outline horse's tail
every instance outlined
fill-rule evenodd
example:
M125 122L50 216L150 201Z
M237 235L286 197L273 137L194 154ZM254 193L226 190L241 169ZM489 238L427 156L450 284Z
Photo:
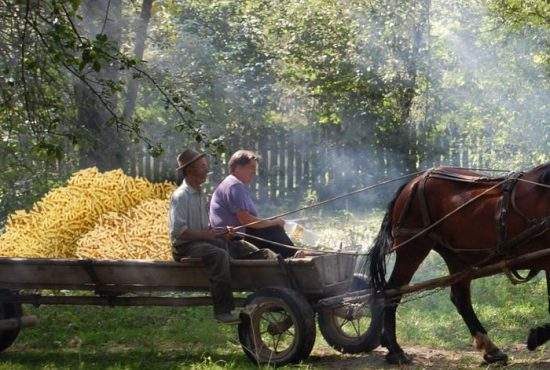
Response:
M394 205L399 195L407 183L405 183L399 187L390 203L388 205L386 213L382 222L381 227L372 247L366 257L362 262L360 268L361 272L369 276L369 283L375 292L383 290L386 284L385 275L386 277L386 255L391 247L393 242L393 238L391 234L391 222Z

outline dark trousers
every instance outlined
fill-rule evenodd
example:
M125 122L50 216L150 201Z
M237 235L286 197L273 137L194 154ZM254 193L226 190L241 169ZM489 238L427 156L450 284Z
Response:
M282 227L278 226L268 227L269 228L257 229L247 228L246 231L247 234L282 244L293 246L294 245ZM244 239L259 248L265 248L269 249L285 258L291 257L295 254L297 250L292 248L276 245L251 238L246 238Z
M228 241L224 239L212 239L195 241L176 246L173 246L173 256L176 261L180 261L183 257L199 258L201 259L208 273L210 285L210 290L215 314L228 313L235 308L231 286L230 259L265 259L276 258L269 250L258 250L255 246L243 241Z

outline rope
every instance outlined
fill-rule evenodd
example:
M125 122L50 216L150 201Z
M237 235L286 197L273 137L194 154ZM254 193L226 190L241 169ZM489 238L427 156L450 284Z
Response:
M251 226L259 223L265 221L286 216L295 213L305 210L321 206L334 201L353 195L384 185L394 182L421 174L431 169L426 169L412 173L407 174L399 177L387 180L352 191L332 198L293 210L286 212L267 218L262 218L244 225L237 226L232 229L237 230ZM466 170L486 172L511 172L508 170L477 168L471 168L451 167L454 168L460 168ZM544 186L546 185L542 184L540 185Z
M418 175L427 171L428 170L422 170L395 178L387 180L352 191L332 198L293 210L289 211L267 218L259 219L253 222L243 225L233 227L234 231L251 226L259 223L265 221L286 216L295 213L305 210L321 206L334 201L368 190L384 185L404 179Z
M516 180L532 184L538 186L540 186L546 188L550 188L550 185L545 184L528 180L520 178L519 178Z
M268 243L273 245L285 247L297 250L301 250L314 252L322 254L341 254L358 256L361 255L366 255L367 253L348 252L342 251L328 251L310 248L302 248L273 241L256 236L252 235L242 232L235 232L236 235L249 238Z
M489 169L483 168L470 168L460 167L444 166L450 168L469 170L471 171L486 172L501 172L503 173L508 172L512 172L509 170Z
M487 193L505 183L514 179L505 179L500 182L484 191L475 197L462 204L462 205L455 209L438 220L434 223L418 232L410 238L399 244L393 247L390 251L390 253L393 252L404 245L416 239L441 223L452 215ZM516 180L525 182L533 184L537 186L541 186L546 188L550 188L550 185L523 179L518 177Z
M276 242L242 232L238 232L237 230L271 219L282 217L308 209L321 206L330 202L387 184L424 173L429 170L422 170L395 178L387 180L350 192L316 203L283 213L267 218L259 219L253 222L243 225L237 226L232 228L236 235L253 239L279 246L285 247L298 250L310 251L325 254L342 254L359 256L369 254L363 253L335 251L322 251L317 249L307 248L301 248ZM508 178L499 182L461 205L445 215L434 223L427 227L421 230L410 238L392 248L390 253L411 242L437 226L454 214L489 192L507 182L513 180ZM550 185L519 178L516 180L547 188L550 188ZM463 168L463 169L475 171L500 172L510 172L505 170L470 168Z

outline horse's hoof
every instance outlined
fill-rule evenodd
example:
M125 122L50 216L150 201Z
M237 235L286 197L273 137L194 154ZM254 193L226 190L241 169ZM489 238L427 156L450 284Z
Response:
M411 364L412 362L412 358L404 352L402 351L400 352L391 352L386 355L386 360L389 364L398 365Z
M531 329L530 329L527 341L527 346L528 350L533 351L540 345L540 342L537 328L533 328Z
M530 329L527 341L527 348L531 351L535 350L539 346L543 344L547 341L550 336L550 324L545 324L545 325Z
M497 349L491 353L487 353L482 356L487 364L493 364L497 363L505 365L508 361L508 356L503 352L499 349Z

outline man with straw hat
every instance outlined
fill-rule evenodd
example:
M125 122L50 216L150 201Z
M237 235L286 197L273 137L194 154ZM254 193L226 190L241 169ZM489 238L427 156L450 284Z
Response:
M169 215L169 226L173 257L177 262L186 257L201 258L208 272L211 285L210 289L214 307L214 315L217 320L224 323L235 323L239 321L239 317L231 312L235 307L231 287L230 258L274 258L270 251L258 249L249 243L228 240L226 231L209 228L208 221L208 202L202 187L207 178L208 170L208 162L204 153L200 153L191 149L187 149L176 157L178 165L177 171L178 179L182 180L181 184L174 192L171 197Z

